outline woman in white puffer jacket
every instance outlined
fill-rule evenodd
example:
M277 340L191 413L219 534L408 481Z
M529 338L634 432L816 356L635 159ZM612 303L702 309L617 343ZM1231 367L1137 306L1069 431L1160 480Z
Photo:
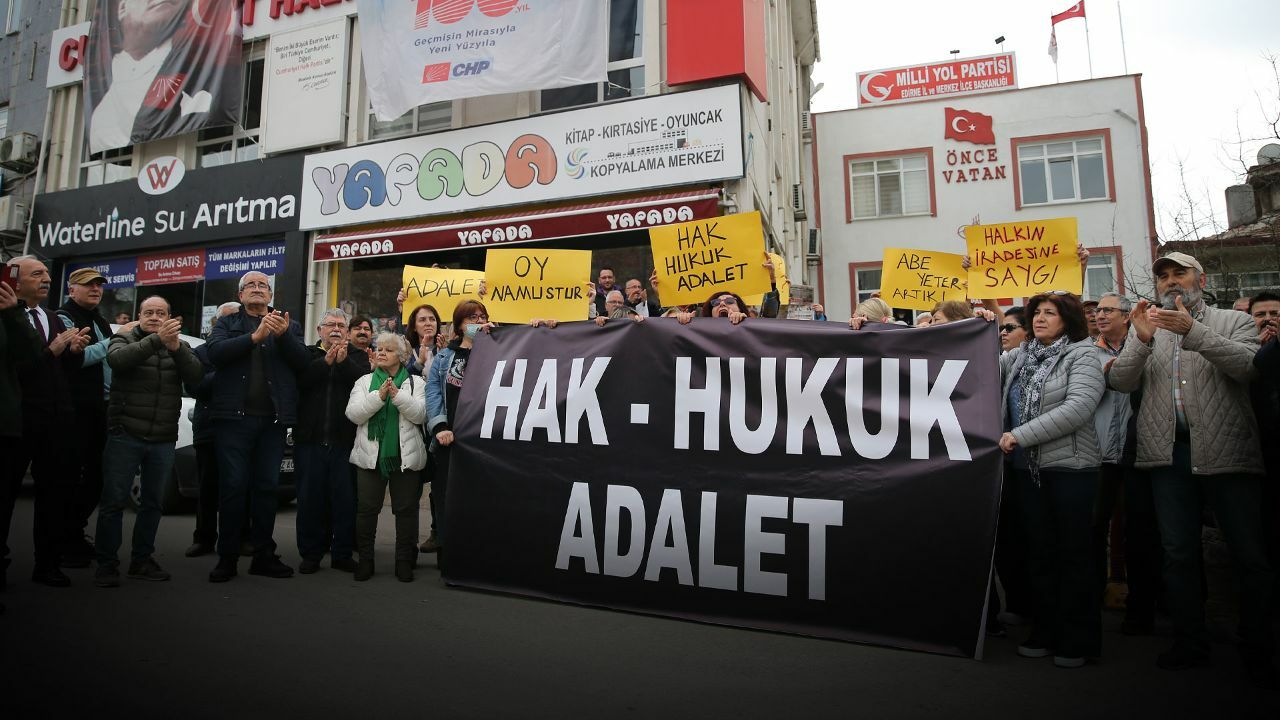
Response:
M358 581L368 580L374 572L374 544L378 517L388 486L396 524L395 571L398 579L404 582L413 581L413 568L416 561L421 483L419 472L427 463L427 451L421 425L426 420L425 382L408 372L405 366L412 352L402 335L386 332L377 337L373 362L374 372L363 376L354 383L346 409L346 416L358 426L350 460L357 468L356 548L359 558L354 577Z

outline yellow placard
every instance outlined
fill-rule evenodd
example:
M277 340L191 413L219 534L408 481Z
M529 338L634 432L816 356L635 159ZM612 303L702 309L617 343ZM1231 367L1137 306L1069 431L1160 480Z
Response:
M658 289L664 306L702 303L718 292L734 292L745 298L768 292L771 286L768 270L764 267L765 249L760 212L750 212L649 229L651 249L659 285Z
M531 248L507 248L487 250L485 275L487 287L485 302L491 321L507 323L526 323L534 319L553 319L561 321L588 320L589 304L586 286L591 274L591 252L584 250L546 250Z
M950 300L966 300L967 272L962 268L963 255L915 249L887 248L884 252L882 268L881 296L891 307L921 310L932 310L938 302Z
M780 255L775 253L767 253L774 266L775 276L775 284L778 290L780 305L790 305L790 283L784 258ZM742 297L748 305L758 306L763 304L764 293Z
M1078 294L1082 292L1083 280L1077 252L1077 221L1074 217L1021 222L970 226L966 228L967 248L971 263L968 275L968 294L970 298L980 299L1029 296L1052 290L1063 290Z
M485 275L480 271L422 267L407 265L402 270L402 285L406 295L402 310L402 322L407 326L412 312L421 305L428 304L436 309L442 322L451 322L455 307L464 300L481 299L479 294Z

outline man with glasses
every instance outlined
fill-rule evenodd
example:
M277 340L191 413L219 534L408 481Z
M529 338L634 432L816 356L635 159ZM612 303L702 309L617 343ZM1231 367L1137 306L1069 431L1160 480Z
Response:
M349 462L357 427L346 418L345 410L354 382L371 371L368 355L351 349L348 339L348 317L342 309L333 308L326 311L318 328L319 342L308 348L311 358L298 380L300 392L298 421L294 428L297 481L297 541L301 561L299 572L309 574L318 572L323 554L329 553L332 568L354 573L353 545L356 504L353 469Z
M1095 559L1100 592L1106 591L1108 581L1127 582L1128 588L1122 632L1131 635L1147 635L1153 631L1156 596L1159 583L1160 551L1150 476L1144 471L1135 469L1136 429L1133 411L1141 397L1140 391L1130 394L1108 388L1095 415L1095 426L1102 454L1101 481L1094 520ZM1130 332L1129 316L1133 305L1129 299L1116 293L1105 293L1098 301L1095 314L1099 333L1097 344L1100 362L1105 373L1123 349ZM1119 548L1124 564L1123 574L1109 572L1108 536L1113 548ZM1113 523L1117 499L1123 493L1123 523ZM1112 532L1123 527L1123 536Z
M218 564L210 574L210 582L226 582L236 575L246 494L250 494L251 540L254 554L249 573L277 578L291 577L293 570L279 559L273 537L280 466L285 448L287 428L296 422L298 398L296 374L304 370L310 358L299 324L269 305L272 295L269 277L257 271L244 274L239 283L240 310L218 320L208 340L209 358L215 368L209 412L215 427L220 478Z
M662 313L661 307L656 303L650 301L641 279L633 278L627 281L625 285L625 303L639 315L645 317L659 317ZM608 299L606 296L606 304Z
M1257 329L1248 314L1211 307L1203 300L1205 278L1201 264L1192 256L1175 252L1156 260L1152 268L1160 305L1140 300L1129 314L1133 332L1107 374L1110 387L1123 392L1144 391L1137 419L1136 467L1150 470L1164 554L1164 576L1166 595L1175 628L1175 644L1156 659L1161 669L1182 670L1208 664L1210 648L1205 618L1201 571L1202 503L1207 500L1227 540L1241 584L1239 646L1247 677L1258 686L1274 686L1276 679L1267 604L1275 581L1262 544L1262 462L1256 425L1249 404L1249 384L1258 347Z

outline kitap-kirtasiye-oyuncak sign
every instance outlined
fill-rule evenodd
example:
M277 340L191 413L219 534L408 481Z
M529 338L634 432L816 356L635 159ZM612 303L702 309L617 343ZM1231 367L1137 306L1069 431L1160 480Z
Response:
M721 180L743 176L742 130L739 86L727 85L403 139L308 155L304 166L301 229L312 229L385 221Z

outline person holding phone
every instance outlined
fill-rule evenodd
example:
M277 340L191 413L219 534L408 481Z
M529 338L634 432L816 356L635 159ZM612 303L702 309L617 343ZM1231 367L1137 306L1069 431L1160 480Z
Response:
M41 350L39 339L19 307L19 300L12 283L0 281L0 454L6 459L18 453L22 440L22 402L18 371L20 367L38 361ZM0 560L0 589L4 589L6 582L6 570L9 560L6 556ZM0 493L11 513L12 498L8 496L10 486L5 481L0 487ZM7 523L9 515L5 514L3 521ZM0 613L4 605L0 604Z

